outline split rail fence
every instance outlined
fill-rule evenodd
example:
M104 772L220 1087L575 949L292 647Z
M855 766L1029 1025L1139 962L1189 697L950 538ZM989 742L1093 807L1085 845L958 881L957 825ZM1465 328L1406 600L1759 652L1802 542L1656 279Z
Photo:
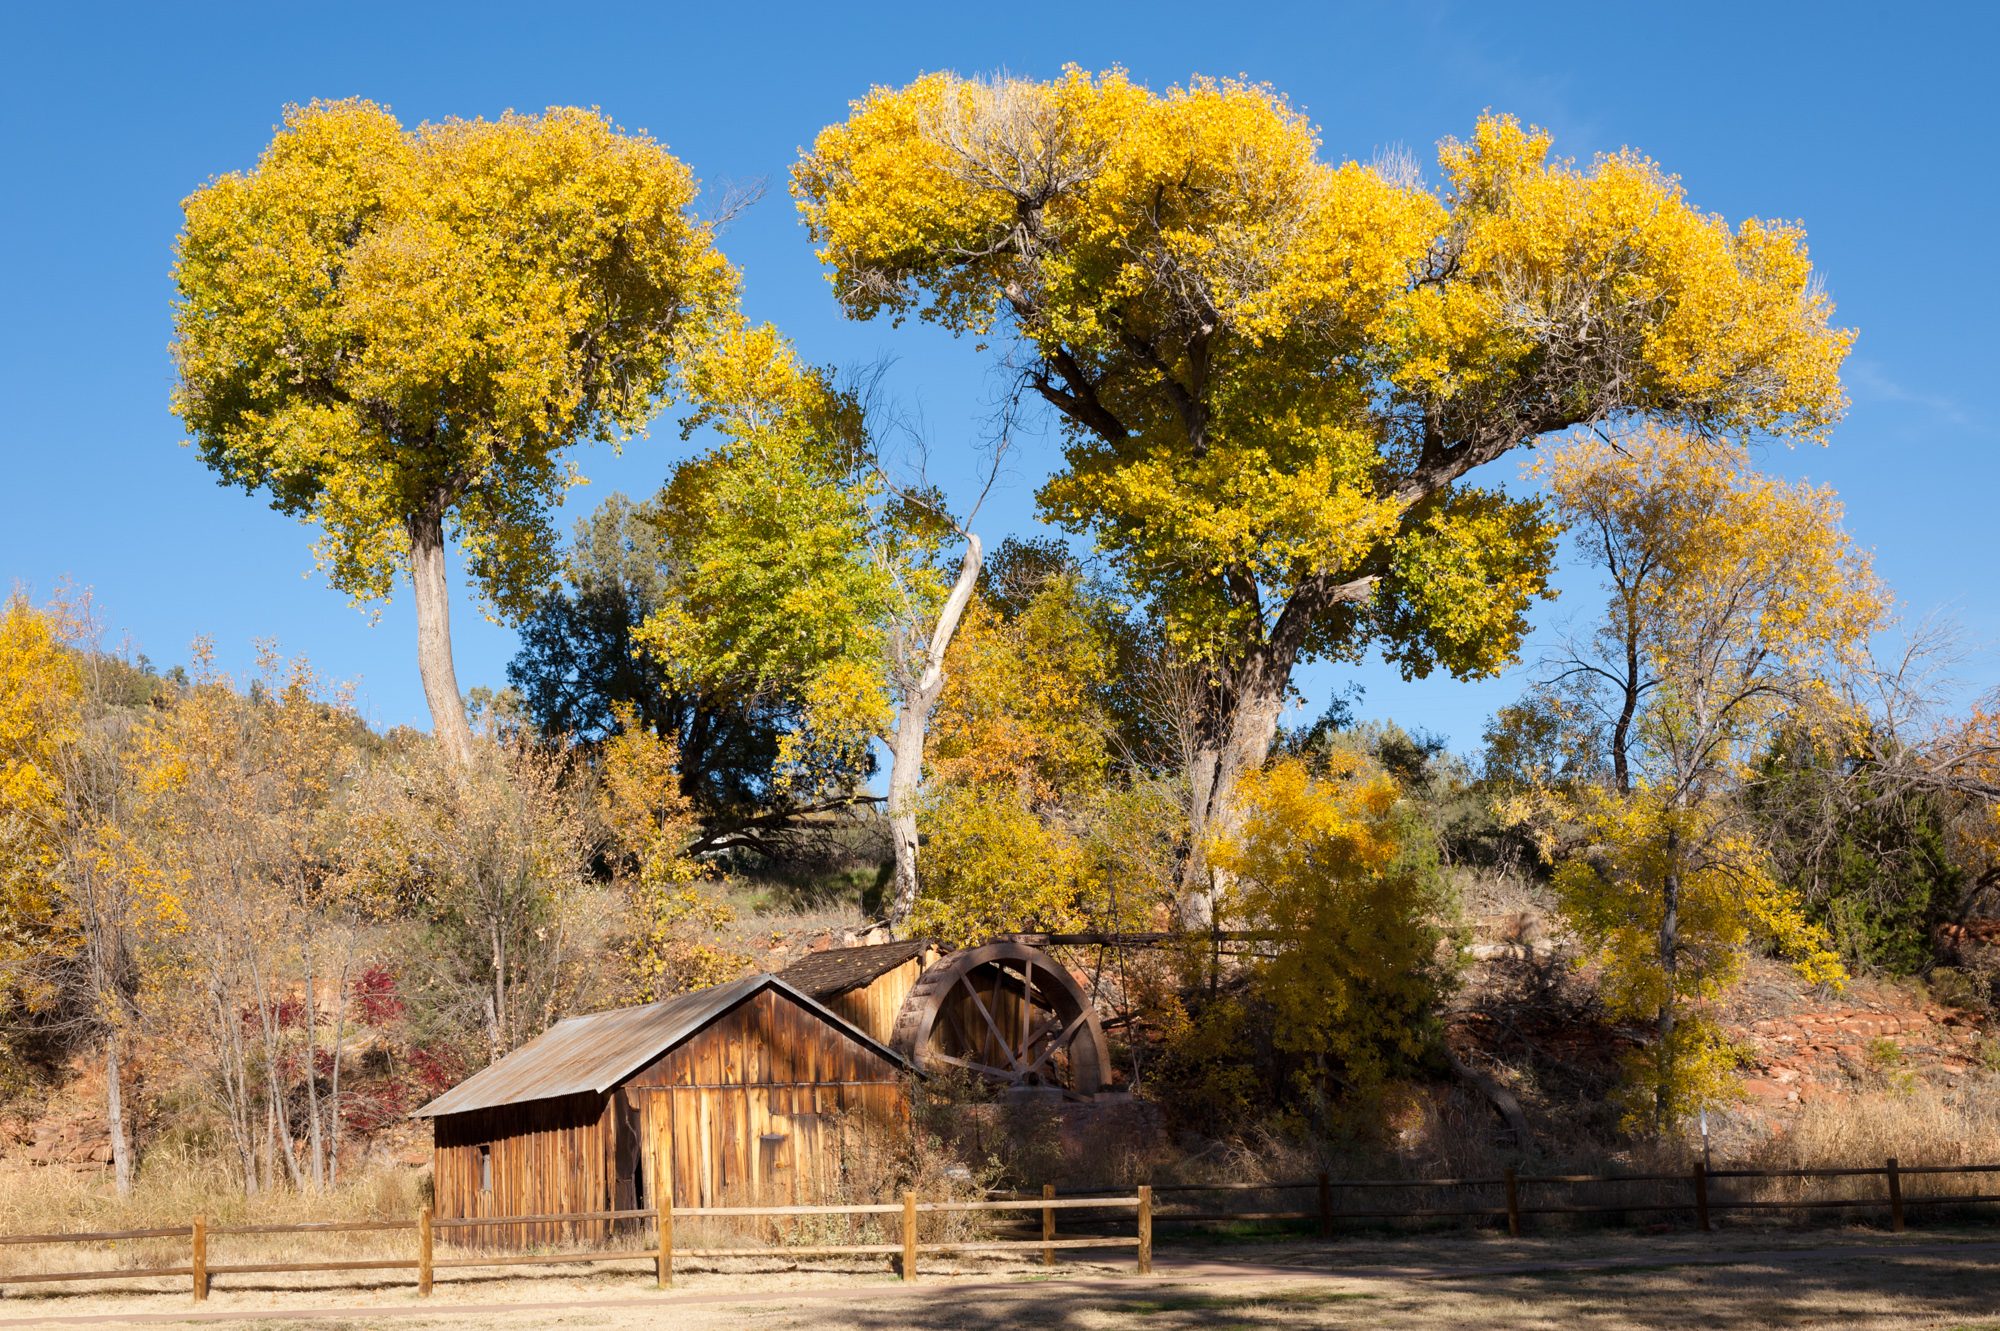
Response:
M921 1201L915 1192L905 1192L900 1203L676 1208L669 1202L654 1208L483 1218L434 1218L428 1207L410 1220L211 1225L200 1215L184 1226L81 1233L0 1235L0 1247L90 1244L131 1240L186 1239L189 1256L186 1265L0 1274L0 1286L30 1283L188 1277L195 1302L206 1299L214 1277L222 1275L354 1271L414 1271L418 1295L429 1296L437 1270L643 1260L653 1262L659 1287L671 1287L676 1258L862 1256L894 1257L903 1280L917 1279L919 1256L946 1252L1036 1250L1052 1265L1057 1250L1134 1248L1139 1274L1152 1271L1152 1189L1142 1186L1130 1195L1060 1198ZM675 1246L675 1222L691 1219L900 1216L900 1242L769 1246ZM534 1253L485 1253L465 1256L437 1255L438 1232L534 1224L564 1224L609 1221L653 1221L654 1246ZM415 1252L408 1258L366 1258L357 1260L220 1263L209 1260L209 1239L223 1236L411 1232L416 1233ZM919 1240L918 1217L929 1212L1039 1212L1043 1231L1040 1239ZM1131 1236L1057 1238L1054 1222L1057 1210L1134 1210L1134 1232Z
M1686 1173L1531 1175L1509 1169L1499 1176L1437 1179L1336 1179L1326 1174L1305 1181L1154 1185L1152 1192L1162 1197L1184 1196L1202 1199L1208 1208L1164 1205L1153 1213L1156 1224L1213 1225L1223 1223L1313 1222L1322 1237L1331 1237L1340 1222L1362 1220L1454 1219L1504 1221L1510 1235L1520 1235L1524 1217L1558 1215L1626 1215L1640 1213L1676 1213L1692 1216L1699 1230L1709 1232L1718 1212L1823 1210L1887 1211L1893 1232L1905 1231L1907 1207L2000 1204L2000 1193L1937 1191L1910 1193L1904 1187L1907 1180L1946 1176L1985 1176L2000 1173L2000 1164L1906 1166L1889 1157L1882 1166L1809 1169L1708 1169L1698 1162ZM1881 1179L1880 1189L1868 1195L1738 1198L1728 1195L1733 1180L1783 1181L1803 1184L1811 1181ZM1240 1194L1281 1194L1312 1191L1312 1209L1218 1209L1215 1199ZM1427 1192L1490 1194L1488 1202L1460 1205L1392 1204L1396 1196ZM1644 1193L1591 1205L1561 1199L1578 1187L1644 1186ZM1045 1196L1077 1199L1090 1193L1049 1189ZM1365 1199L1386 1195L1390 1200L1370 1205Z
M904 1280L916 1280L921 1255L978 1251L1037 1253L1049 1265L1061 1250L1134 1248L1138 1272L1150 1273L1156 1224L1311 1222L1321 1237L1331 1237L1342 1222L1372 1220L1499 1220L1518 1236L1527 1217L1680 1213L1708 1232L1718 1212L1826 1210L1887 1211L1892 1230L1903 1232L1909 1207L2000 1204L2000 1192L1908 1191L1910 1180L2000 1174L2000 1164L1904 1166L1892 1157L1879 1167L1779 1170L1707 1170L1699 1164L1683 1174L1531 1175L1507 1171L1498 1177L1352 1180L1323 1176L1301 1182L1143 1185L1130 1194L1044 1188L1039 1196L1010 1194L967 1200L924 1201L907 1191L898 1202L838 1205L671 1207L488 1218L434 1218L427 1207L411 1220L212 1225L197 1215L188 1225L102 1232L0 1235L0 1248L182 1239L188 1244L185 1265L0 1274L0 1286L45 1282L187 1277L196 1302L205 1299L215 1276L352 1271L411 1271L419 1294L428 1295L440 1270L645 1260L651 1262L660 1288L671 1286L677 1258L869 1256L893 1258ZM711 1219L785 1219L818 1216L900 1216L900 1242L784 1244L773 1246L676 1246L675 1222ZM651 1246L519 1253L437 1254L439 1233L518 1225L651 1221ZM319 1235L338 1233L414 1233L410 1256L310 1262L215 1262L210 1259L210 1239L254 1235ZM1040 1219L1040 1238L919 1241L918 1221L921 1214L984 1212ZM1740 1179L1818 1186L1827 1181L1880 1181L1863 1195L1738 1198L1729 1194ZM1218 1209L1217 1197L1312 1192L1311 1208ZM1644 1188L1644 1193L1594 1204L1565 1200L1579 1187ZM1427 1192L1469 1197L1463 1205L1395 1204L1397 1196ZM1074 1235L1074 1229L1126 1224L1119 1213L1131 1210L1133 1233L1099 1237ZM1198 1198L1198 1205L1156 1208L1155 1196ZM1070 1236L1058 1237L1058 1213L1068 1213Z

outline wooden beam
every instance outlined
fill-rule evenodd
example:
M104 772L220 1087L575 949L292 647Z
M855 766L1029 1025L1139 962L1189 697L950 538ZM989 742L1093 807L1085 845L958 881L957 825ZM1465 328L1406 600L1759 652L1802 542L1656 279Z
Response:
M419 1212L417 1220L418 1245L417 1290L419 1297L429 1297L432 1291L434 1251L433 1208L427 1204Z
M663 1289L671 1288L673 1281L674 1234L674 1216L671 1195L667 1188L661 1186L657 1206L656 1227L657 1231L656 1266L656 1287Z
M1001 1032L996 1021L981 998L970 976L965 976L961 982L1008 1060L1015 1075L1021 1074L1022 1070L1006 1038Z
M1066 1047L1091 1014L1087 1008L1075 1018L1062 1031L1022 1073L1024 1077L1036 1071L1056 1050Z
M927 1061L937 1061L1006 1079L1012 1079L1016 1074L1016 1070L1000 1068L989 1064L933 1051L927 1055Z
M1137 1270L1140 1275L1149 1275L1152 1270L1152 1199L1150 1186L1142 1185L1138 1189L1137 1235L1138 1241Z

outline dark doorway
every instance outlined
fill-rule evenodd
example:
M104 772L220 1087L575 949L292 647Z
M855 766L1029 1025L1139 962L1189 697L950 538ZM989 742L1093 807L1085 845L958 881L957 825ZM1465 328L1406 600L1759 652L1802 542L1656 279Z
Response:
M640 1209L647 1206L645 1172L640 1166L641 1158L640 1115L632 1097L624 1090L614 1091L615 1158L617 1209Z

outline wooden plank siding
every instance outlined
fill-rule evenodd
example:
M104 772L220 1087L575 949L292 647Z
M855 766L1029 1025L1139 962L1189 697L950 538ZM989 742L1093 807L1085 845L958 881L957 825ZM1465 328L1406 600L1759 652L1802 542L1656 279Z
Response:
M511 1215L542 1215L616 1208L615 1116L610 1095L578 1095L441 1117L436 1120L433 1186L435 1215L440 1218L483 1218ZM469 1246L517 1248L576 1240L599 1243L607 1237L607 1221L534 1224L441 1231L445 1241ZM484 1167L481 1161L482 1147L489 1155Z
M804 1204L830 1196L858 1143L849 1128L867 1120L899 1120L907 1111L900 1070L894 1063L781 994L767 989L722 1017L630 1078L623 1089L638 1106L650 1197L654 1162L671 1160L671 1194L677 1206Z
M896 1019L925 965L924 958L914 957L867 984L821 1000L828 1008L879 1042L889 1044Z
M865 1142L862 1123L906 1119L907 1104L900 1065L789 996L768 987L721 1014L609 1091L481 1109L436 1117L434 1203L438 1219L547 1214L652 1206L664 1182L676 1205L803 1204L831 1198ZM608 1238L609 1221L440 1229L443 1241L487 1248L518 1248ZM481 1188L481 1147L490 1152L490 1187ZM668 1164L669 1178L656 1178L661 1161Z

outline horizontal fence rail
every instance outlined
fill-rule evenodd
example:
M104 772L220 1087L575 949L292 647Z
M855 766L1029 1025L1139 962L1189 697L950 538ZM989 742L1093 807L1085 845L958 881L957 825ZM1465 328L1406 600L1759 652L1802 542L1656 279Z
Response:
M1343 1179L1324 1174L1314 1179L1155 1185L1153 1192L1191 1200L1154 1211L1157 1224L1205 1225L1238 1222L1314 1222L1324 1237L1341 1221L1421 1219L1504 1220L1511 1234L1519 1235L1523 1217L1540 1215L1609 1216L1639 1213L1691 1213L1702 1231L1712 1230L1712 1213L1727 1211L1887 1210L1894 1231L1904 1230L1906 1206L1984 1205L2000 1202L2000 1192L1906 1194L1902 1183L1911 1176L1978 1175L2000 1173L2000 1164L1903 1166L1892 1157L1881 1165L1818 1169L1706 1169L1699 1163L1686 1173L1578 1174L1523 1174L1510 1170L1496 1176L1395 1179ZM1868 1195L1734 1199L1722 1194L1725 1183L1734 1180L1808 1181L1881 1179L1881 1189ZM1428 1191L1493 1191L1500 1194L1488 1203L1349 1205L1348 1195ZM1656 1195L1589 1203L1558 1199L1523 1198L1524 1189L1614 1188L1620 1185L1650 1185ZM1249 1209L1227 1205L1226 1199L1238 1193L1279 1194L1314 1191L1313 1208ZM1054 1190L1049 1196L1080 1201L1094 1195L1090 1190ZM1661 1192L1679 1192L1677 1199L1660 1199Z
M94 1270L0 1274L0 1285L47 1282L189 1277L194 1301L204 1301L216 1275L401 1270L414 1270L419 1294L429 1295L436 1270L625 1261L652 1262L661 1288L671 1286L674 1258L785 1256L895 1256L904 1280L916 1279L919 1255L979 1251L1037 1250L1051 1263L1056 1250L1136 1248L1139 1273L1151 1272L1151 1189L1141 1186L1132 1194L1070 1199L1013 1200L996 1198L924 1201L908 1191L898 1203L695 1207L676 1210L669 1201L659 1207L510 1216L436 1218L427 1206L414 1219L211 1226L199 1215L189 1225L109 1231L0 1235L0 1245L45 1246L179 1238L189 1244L188 1264ZM809 1216L891 1216L901 1217L901 1242L762 1246L675 1246L675 1219L738 1218L782 1219ZM489 1229L528 1225L605 1223L623 1220L653 1221L656 1233L652 1247L437 1257L434 1242L436 1231ZM418 1246L414 1256L304 1262L210 1263L208 1237L415 1231ZM979 1238L918 1241L918 1215L1033 1211L1042 1214L1043 1238L1023 1240ZM1054 1212L1064 1210L1135 1209L1135 1233L1129 1237L1054 1237Z
M438 1218L427 1207L410 1219L212 1225L197 1215L188 1224L117 1230L0 1235L0 1248L152 1242L185 1243L186 1260L157 1265L0 1274L0 1284L188 1278L194 1300L205 1300L214 1276L349 1271L414 1271L418 1294L429 1295L436 1270L648 1261L661 1288L671 1286L675 1259L844 1256L893 1258L904 1280L915 1280L921 1256L967 1252L1038 1253L1046 1265L1061 1251L1134 1248L1139 1272L1150 1272L1155 1224L1310 1223L1326 1238L1344 1221L1448 1219L1502 1221L1517 1236L1528 1217L1680 1213L1708 1231L1717 1212L1887 1211L1892 1230L1903 1231L1908 1207L2000 1204L2000 1192L1938 1192L1936 1180L1952 1175L1979 1176L2000 1173L2000 1164L1903 1166L1892 1157L1879 1166L1806 1169L1707 1169L1698 1163L1687 1173L1529 1174L1423 1179L1316 1179L1140 1186L1131 1192L1043 1187L1040 1194L994 1193L978 1199L921 1199L913 1191L880 1203L749 1206L651 1207L535 1215ZM777 1221L807 1217L896 1217L897 1241L723 1245L675 1243L675 1221L755 1219ZM539 1225L603 1225L640 1221L650 1231L648 1246L437 1255L438 1231L465 1233ZM212 1262L208 1251L211 1237L413 1233L414 1252L323 1261ZM1041 1222L1039 1237L919 1238L919 1217L982 1214ZM1739 1197L1729 1191L1744 1181L1850 1187L1846 1196ZM1617 1189L1633 1184L1650 1189L1645 1195L1590 1202L1575 1200L1576 1188ZM1130 1226L1131 1232L1108 1236L1057 1234L1058 1215L1068 1227ZM1248 1194L1273 1198L1310 1193L1311 1206L1261 1207ZM1397 1193L1470 1193L1459 1206L1425 1195L1394 1205ZM1912 1196L1904 1185L1917 1178L1931 1187ZM1161 1196L1180 1199L1164 1208L1155 1205ZM1249 1206L1226 1206L1240 1196Z

